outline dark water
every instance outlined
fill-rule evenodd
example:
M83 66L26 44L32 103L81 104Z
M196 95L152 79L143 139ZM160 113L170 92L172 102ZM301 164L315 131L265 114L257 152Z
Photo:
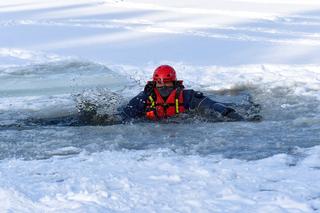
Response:
M177 153L185 155L194 154L198 155L219 154L223 155L228 158L253 159L263 158L278 153L289 153L298 147L309 147L320 144L320 125L309 124L303 122L281 121L264 121L259 123L239 122L232 122L212 123L198 122L186 124L168 123L170 124L142 123L107 126L55 127L57 126L35 127L29 129L15 130L4 130L0 131L0 158L13 158L36 159L47 158L53 155L62 155L75 154L85 150L88 152L97 152L105 150L132 150L155 149L163 148L171 150Z

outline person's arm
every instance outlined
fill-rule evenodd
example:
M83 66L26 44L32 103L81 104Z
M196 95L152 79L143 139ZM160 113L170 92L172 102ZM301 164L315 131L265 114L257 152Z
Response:
M222 103L217 102L203 95L203 93L191 90L192 91L189 91L190 102L189 109L195 111L202 116L209 119L226 119L234 121L241 121L245 119L232 108L227 106Z
M141 92L135 97L131 99L127 105L123 107L121 111L121 115L123 118L125 120L137 118L141 118L141 117L145 116L145 111L147 96L145 92Z

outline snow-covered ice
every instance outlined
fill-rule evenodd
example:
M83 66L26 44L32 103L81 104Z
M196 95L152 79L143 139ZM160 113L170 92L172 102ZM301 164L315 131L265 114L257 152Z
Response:
M315 0L300 1L296 0L209 0L192 1L144 0L14 0L0 3L0 212L315 212L320 211L320 61L320 3ZM186 86L203 91L208 95L223 94L228 98L234 98L228 91L245 91L251 93L255 102L261 104L264 120L259 123L208 123L197 121L193 123L161 124L144 123L108 126L69 127L41 126L17 128L4 127L27 117L54 117L74 113L76 109L75 94L81 94L92 99L100 99L103 92L119 94L126 100L138 93L150 78L155 67L166 62L175 67L179 78L184 80Z
M26 161L11 159L1 161L0 193L1 197L1 208L8 211L23 212L27 209L33 212L45 212L49 211L66 212L89 212L93 211L104 212L120 211L125 212L311 212L320 209L319 180L320 176L319 161L320 150L319 146L312 149L300 150L293 156L282 154L256 161L244 161L233 159L224 159L218 156L201 157L196 155L186 156L177 155L169 151L161 150L149 152L144 151L104 152L89 155L82 153L76 157L55 157L47 160L37 161Z

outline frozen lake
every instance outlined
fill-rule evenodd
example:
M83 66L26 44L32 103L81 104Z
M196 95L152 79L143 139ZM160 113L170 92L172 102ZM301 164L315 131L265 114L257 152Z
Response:
M253 0L221 1L186 1L182 4L165 0L154 2L139 0L51 1L15 0L8 4L0 3L0 210L6 212L210 212L311 212L320 210L320 92L319 38L320 4L315 1L271 1L267 3ZM179 79L183 79L186 87L201 91L216 100L240 103L249 93L254 102L261 104L262 122L207 122L199 120L188 120L184 122L154 123L142 122L105 126L67 126L51 125L16 126L20 121L31 118L53 118L77 113L75 95L80 94L92 100L104 99L103 92L112 92L120 95L122 105L142 90L144 85L150 78L155 67L165 62L175 67Z

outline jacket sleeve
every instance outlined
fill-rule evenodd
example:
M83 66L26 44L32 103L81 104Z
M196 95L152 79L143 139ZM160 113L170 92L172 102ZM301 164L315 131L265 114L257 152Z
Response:
M141 92L135 97L131 99L127 105L123 107L121 111L121 115L125 121L126 120L135 118L139 118L145 116L145 111L147 96L145 92Z
M244 120L244 118L240 115L232 108L225 105L223 103L217 102L211 99L206 96L201 92L190 90L186 93L189 93L189 105L188 107L190 111L194 111L198 114L207 118L219 119L220 118L226 118L239 121L240 120Z

